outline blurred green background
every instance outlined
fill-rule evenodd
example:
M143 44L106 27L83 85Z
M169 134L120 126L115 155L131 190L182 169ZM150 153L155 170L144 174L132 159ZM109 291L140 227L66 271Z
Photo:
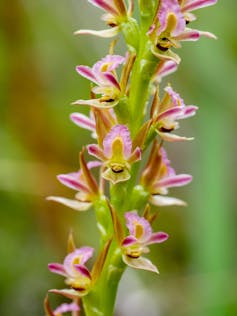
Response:
M36 0L3 0L0 4L0 113L1 120L0 131L0 194L1 198L0 225L0 314L5 316L20 315L29 316L44 315L42 304L47 289L63 286L63 279L47 271L48 262L61 262L65 254L69 228L73 228L78 245L97 245L97 235L93 211L79 214L62 206L44 200L47 195L64 195L69 197L74 194L60 185L56 179L56 174L69 172L78 169L78 152L82 145L90 141L90 134L71 124L68 115L79 108L68 105L71 101L88 96L88 82L75 73L76 64L92 64L107 53L109 41L92 37L76 37L71 34L79 28L104 28L103 23L99 19L101 11L89 5L86 0ZM146 272L135 272L128 269L121 283L116 316L142 315L155 316L237 316L236 225L236 163L237 73L236 0L224 0L216 5L196 12L199 18L192 26L213 32L219 37L218 42L204 38L196 43L184 43L180 53L182 62L177 73L167 78L180 93L187 103L200 106L197 116L181 123L180 134L196 137L193 142L166 146L173 164L179 173L192 173L195 179L191 185L171 191L171 195L187 200L189 205L186 209L175 207L161 209L156 228L170 233L170 239L158 247L152 247L151 258L158 266L161 273L158 277ZM53 305L57 299L52 296Z

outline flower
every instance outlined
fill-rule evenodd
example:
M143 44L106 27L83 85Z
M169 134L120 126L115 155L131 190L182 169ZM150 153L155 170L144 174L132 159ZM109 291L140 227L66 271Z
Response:
M121 64L125 63L125 57L118 55L108 55L102 59L94 64L92 68L86 66L80 65L76 67L77 72L82 76L88 79L97 85L91 89L94 94L99 94L102 96L98 99L82 100L78 100L72 103L74 104L85 105L89 105L93 107L102 108L107 108L115 106L119 102L119 98L121 95L121 88L116 76L115 69Z
M80 296L87 294L90 288L92 279L91 274L85 265L86 262L92 257L94 249L90 247L82 247L75 250L67 255L64 260L63 264L57 263L51 263L47 266L51 272L59 274L66 277L65 283L70 286L72 290L67 293L71 293L71 295Z
M148 162L142 174L141 179L141 184L146 191L150 193L149 202L157 206L180 205L187 205L184 201L171 197L163 196L168 194L168 188L182 186L187 184L192 181L192 176L187 174L181 174L177 175L174 169L170 167L170 162L167 157L166 151L159 145L157 141L154 142Z
M97 161L91 161L86 164L83 155L83 151L80 154L80 161L81 169L77 172L66 174L62 174L57 177L60 182L66 186L77 191L78 191L74 199L68 199L63 197L59 197L51 196L46 199L50 200L55 201L65 205L75 210L80 211L86 211L92 206L94 199L96 199L99 194L99 189L97 184L94 178L90 173L90 169L97 167L101 165L101 163Z
M96 157L100 160L104 162L104 166L106 169L102 174L103 177L113 183L115 183L128 180L130 177L130 172L131 164L141 159L141 150L138 146L133 150L132 140L131 139L129 129L124 125L115 125L110 131L103 139L102 148L95 144L91 144L87 146L88 153Z
M60 316L65 313L70 312L78 311L80 310L79 306L75 303L67 304L68 303L64 303L59 306L53 311L53 315L58 316Z
M137 213L137 211L132 211L125 213L126 225L130 234L122 240L123 260L124 262L131 267L151 271L158 273L157 267L153 265L150 260L141 256L144 253L149 253L148 245L156 243L161 243L168 239L168 234L163 232L159 232L153 233L151 226L148 220L144 217L140 217Z
M127 20L127 18L131 15L133 8L133 1L130 0L128 9L127 9L123 0L88 0L91 4L105 11L106 13L102 16L102 20L106 22L107 25L111 27L110 29L103 30L99 31L95 30L89 30L85 29L77 31L74 33L75 35L88 34L106 38L109 38L114 36L118 34L120 30L120 25Z
M197 106L191 105L186 106L183 100L178 93L173 90L171 86L168 86L164 89L166 93L160 104L158 100L156 111L154 109L152 114L153 118L153 123L155 127L157 132L163 140L174 142L177 141L191 140L194 138L189 138L176 135L171 133L171 132L179 127L177 120L184 119L193 116L196 112L198 108Z
M206 36L210 38L216 38L212 33L191 29L186 27L186 22L184 13L185 9L184 5L181 9L181 6L178 0L161 0L159 6L158 11L156 15L148 33L152 43L151 50L154 55L161 59L170 59L174 61L178 64L180 61L180 57L171 50L169 49L173 47L180 48L180 41L195 41L199 39L201 35Z

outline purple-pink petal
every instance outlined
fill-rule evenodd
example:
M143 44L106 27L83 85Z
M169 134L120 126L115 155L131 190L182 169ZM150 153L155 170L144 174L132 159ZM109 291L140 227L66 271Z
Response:
M48 263L48 268L51 272L59 274L65 276L67 275L66 271L63 265L58 263L50 263L49 265Z
M168 18L169 14L174 14L177 20L177 23L174 30L173 30L171 35L173 36L177 36L179 34L184 31L186 23L183 15L181 11L180 4L179 6L178 0L161 0L159 9L158 13L158 17L160 25L160 26L157 32L157 35L159 35L164 31L166 30L167 26Z
M192 177L191 175L183 174L179 174L181 175L177 175L166 177L156 182L154 186L156 188L165 188L182 186L187 184L192 181Z
M73 113L70 115L70 119L77 125L83 128L91 131L95 131L96 126L94 121L86 116L86 115L79 113Z
M136 238L137 238L137 241L143 243L150 239L152 233L152 229L150 224L144 217L140 217L135 211L133 211L125 213L126 225L129 230L130 234ZM139 225L142 227L143 231L142 235L138 237L137 235L136 237L136 229L137 225Z
M187 0L182 10L183 12L188 11L194 11L194 10L209 6L213 5L217 3L217 0L189 0L188 2Z
M113 1L97 0L88 0L88 2L95 6L108 12L114 15L118 15L118 12L113 4L114 3L110 3Z
M70 304L64 303L59 306L54 310L54 314L57 315L57 314L61 314L69 312L78 311L80 310L79 306L75 303L74 302Z
M127 247L137 242L137 238L133 237L135 236L130 235L128 236L123 240L122 245L123 247Z
M116 89L120 90L120 86L117 80L113 74L109 72L105 72L104 74L103 72L103 75L107 81L109 85L110 84L113 85Z
M176 38L176 40L181 41L197 41L200 37L200 31L192 29L186 29L185 31L179 34Z
M173 107L165 111L160 114L159 115L157 118L158 121L162 120L166 118L170 118L175 119L179 114L183 114L183 109L180 107Z
M91 279L91 275L89 271L84 265L80 264L75 264L74 267L79 273L85 277L89 278L90 279Z
M87 186L86 186L81 182L77 180L75 176L64 174L62 174L57 176L58 180L64 185L70 188L78 191L82 191L90 193L89 192L89 190ZM79 179L79 176L78 177Z
M76 71L82 76L97 84L98 82L96 77L95 77L91 68L87 66L80 65L76 67Z
M88 153L93 156L103 161L106 160L106 157L103 152L98 145L94 144L91 144L87 146Z
M124 125L115 125L106 136L103 141L103 145L104 151L105 156L109 158L112 156L112 144L115 139L115 138L119 137L122 139L123 145L124 155L127 159L130 157L132 148L132 142L128 128Z
M160 243L164 242L165 241L169 238L169 235L167 233L163 232L155 232L157 233L153 233L147 244Z

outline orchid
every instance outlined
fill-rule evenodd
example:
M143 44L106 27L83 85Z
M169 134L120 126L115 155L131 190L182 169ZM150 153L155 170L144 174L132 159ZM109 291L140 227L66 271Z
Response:
M211 38L217 38L212 33L191 29L186 27L186 22L184 12L188 7L184 6L182 9L178 0L161 0L160 3L157 15L154 20L149 30L148 34L152 42L151 50L154 55L161 59L166 59L175 61L177 64L180 63L180 57L171 50L172 47L177 48L181 48L180 41L195 41L199 39L201 35Z
M80 211L85 211L89 209L92 205L94 200L99 195L99 189L97 184L94 178L90 172L90 169L97 167L101 165L101 163L97 161L91 161L86 164L84 160L83 153L80 153L80 159L81 169L77 172L65 174L58 175L58 180L64 185L74 190L78 191L76 195L75 194L75 199L70 199L62 197L58 197L52 196L48 197L48 200L52 200L67 206L75 210Z
M74 297L86 295L89 290L91 285L92 279L91 274L85 265L86 262L92 257L94 249L90 247L82 247L75 250L67 255L64 260L63 264L57 263L51 263L47 266L51 272L59 274L65 277L66 284L70 286L72 290L61 290L60 292L66 296ZM56 292L58 291L53 291Z
M118 103L122 93L121 88L116 75L115 70L119 65L124 63L125 58L119 55L108 55L101 60L95 63L91 69L90 67L81 65L76 67L77 72L82 76L88 79L97 85L91 89L94 94L101 94L101 97L99 99L81 100L77 100L72 104L88 105L99 108L107 108L114 107Z
M136 7L139 14L139 20L133 17L134 0L87 0L91 4L106 12L101 18L110 28L103 30L78 30L75 34L91 34L100 37L112 37L121 32L127 51L118 56L115 52L119 38L110 43L108 54L92 66L80 65L76 67L77 73L90 81L89 99L77 99L72 105L87 105L89 115L73 111L69 118L78 126L91 132L95 143L86 145L87 153L98 160L91 160L86 156L84 146L80 153L80 169L75 172L59 175L58 180L67 187L76 191L75 197L71 199L52 195L48 198L78 211L85 211L91 208L96 213L93 218L99 231L99 252L90 270L86 265L88 260L93 256L94 248L87 247L76 248L72 235L69 236L68 253L62 263L49 263L49 271L64 276L66 285L65 289L53 289L48 291L71 299L74 303L61 305L52 312L46 297L45 310L48 316L58 316L66 312L71 312L76 316L79 309L78 304L80 299L83 316L113 316L118 284L127 267L159 273L157 267L147 257L150 245L165 242L168 238L168 234L162 231L154 232L152 226L158 210L164 206L186 206L185 202L168 194L170 188L183 186L191 182L192 176L186 173L176 174L168 159L165 147L167 142L178 142L193 139L173 134L179 128L181 120L195 115L198 107L193 105L186 105L181 96L165 81L167 76L176 71L181 59L172 49L181 47L181 41L196 41L203 35L210 38L216 37L211 33L188 28L187 24L196 18L191 11L215 4L218 0L139 0ZM93 175L94 168L100 169ZM163 94L160 88L160 83L164 89ZM145 154L150 147L150 155Z
M147 164L142 174L141 179L141 183L144 187L146 191L150 192L149 202L157 206L178 205L186 205L185 201L171 197L167 197L168 192L168 188L173 187L177 187L182 186L188 184L192 180L192 176L187 174L181 174L177 175L174 169L170 166L170 162L167 157L166 151L155 141Z
M130 172L131 164L141 159L141 150L138 146L133 150L132 142L128 128L124 125L115 125L111 130L106 136L103 141L103 148L101 148L97 145L94 144L88 145L88 153L96 157L103 162L106 169L102 174L103 177L113 183L115 183L128 180L130 177Z
M141 257L142 253L148 253L149 251L148 246L155 243L161 243L168 239L168 235L163 232L159 232L153 233L151 226L148 220L143 217L140 217L137 213L137 211L132 211L125 213L126 225L129 230L130 235L125 238L122 243L123 257L124 262L129 266L133 268L146 270L158 273L157 267L152 264L147 258Z
M152 112L154 125L159 136L164 140L173 142L178 141L191 140L193 139L176 135L170 132L179 128L178 120L187 118L193 116L197 112L198 107L193 105L185 105L183 100L178 93L174 91L170 85L164 89L166 93L162 101L157 103L154 107L157 106Z
M76 31L74 34L76 35L87 34L94 35L100 37L108 38L112 37L116 35L120 32L120 25L124 22L126 22L129 16L131 16L133 8L133 1L131 0L129 2L129 6L127 9L123 0L111 0L113 1L105 0L100 1L98 0L88 0L91 4L105 11L106 13L102 16L102 20L105 21L106 24L112 28L104 30L99 31L95 30L89 30L85 29Z

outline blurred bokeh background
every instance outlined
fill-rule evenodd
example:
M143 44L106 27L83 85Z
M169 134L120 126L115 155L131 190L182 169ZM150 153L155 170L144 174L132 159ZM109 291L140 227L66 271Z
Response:
M44 200L47 195L61 195L72 196L72 192L62 187L56 180L56 174L69 172L78 169L78 153L82 145L90 141L90 134L71 124L68 114L79 109L68 105L74 100L88 96L88 82L75 73L76 64L92 64L108 52L109 41L92 37L76 37L71 34L79 28L104 28L99 18L102 12L88 4L86 0L15 0L9 1L3 0L0 4L0 130L0 201L0 314L5 316L20 315L29 316L44 315L42 304L47 289L63 286L63 279L48 272L47 267L48 262L59 262L64 258L69 229L73 228L78 245L97 245L96 238L97 234L93 212L79 214L67 208ZM236 169L237 69L236 0L227 0L197 12L199 19L192 26L213 32L219 37L218 42L204 38L196 43L184 43L180 53L182 62L177 73L167 78L188 104L195 104L200 107L197 116L182 123L180 133L196 137L193 142L167 146L170 157L178 172L194 174L194 180L191 185L171 191L171 195L187 200L189 205L186 209L175 207L161 209L156 228L170 233L170 239L162 245L152 248L151 257L160 269L160 276L128 269L121 283L116 316L142 315L155 316L236 316L237 312L236 191L237 184Z

